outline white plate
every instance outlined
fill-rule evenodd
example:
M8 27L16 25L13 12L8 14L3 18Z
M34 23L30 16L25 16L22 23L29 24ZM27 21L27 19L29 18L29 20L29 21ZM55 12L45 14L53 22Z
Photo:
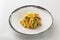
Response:
M45 31L52 25L53 21L53 19L51 13L49 11L42 7L33 5L29 5L25 6L18 8L12 12L12 13L9 17L9 23L12 28L17 32L19 33L32 35L33 34L37 34L41 33ZM29 29L25 28L20 24L20 20L24 18L23 17L26 12L38 12L41 16L42 22L42 26L38 27L35 29Z

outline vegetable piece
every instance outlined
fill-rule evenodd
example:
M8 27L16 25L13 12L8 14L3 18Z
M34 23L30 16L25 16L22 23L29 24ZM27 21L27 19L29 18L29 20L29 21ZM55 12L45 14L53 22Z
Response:
M37 21L34 21L33 26L35 29L38 25Z

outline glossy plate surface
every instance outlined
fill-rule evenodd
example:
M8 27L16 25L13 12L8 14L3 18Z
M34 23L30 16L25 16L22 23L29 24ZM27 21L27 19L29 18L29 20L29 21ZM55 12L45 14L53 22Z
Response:
M12 12L10 16L9 17L9 22L10 26L14 29L13 30L19 33L26 34L30 35L37 34L41 33L45 31L49 28L50 28L53 22L53 19L51 13L49 11L42 7L33 5L26 5L28 6L23 6L19 8L18 8ZM36 12L40 14L42 21L42 26L38 27L35 29L29 29L25 28L20 24L20 20L23 19L24 15L26 12Z

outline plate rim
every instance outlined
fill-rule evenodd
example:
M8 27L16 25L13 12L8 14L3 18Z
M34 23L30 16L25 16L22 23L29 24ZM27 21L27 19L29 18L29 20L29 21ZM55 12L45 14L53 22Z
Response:
M9 17L9 24L12 29L16 32L23 35L37 35L35 34L30 34L22 33L15 29L12 25L10 19L14 12L15 12L23 8L30 7L34 7L40 9L46 10L51 16L52 20L52 23L49 28L45 30L40 33L36 33L39 34L40 34L48 30L53 24L53 17L51 13L45 8L40 6L34 5L24 5L26 6L22 6L18 8L13 11L12 12Z

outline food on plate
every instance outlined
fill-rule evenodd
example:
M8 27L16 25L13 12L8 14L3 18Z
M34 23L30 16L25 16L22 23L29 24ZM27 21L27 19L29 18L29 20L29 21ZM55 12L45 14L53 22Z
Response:
M41 18L39 14L35 12L27 12L24 16L24 17L20 22L20 24L24 26L26 28L33 29L37 28L37 27L42 25L41 20Z

